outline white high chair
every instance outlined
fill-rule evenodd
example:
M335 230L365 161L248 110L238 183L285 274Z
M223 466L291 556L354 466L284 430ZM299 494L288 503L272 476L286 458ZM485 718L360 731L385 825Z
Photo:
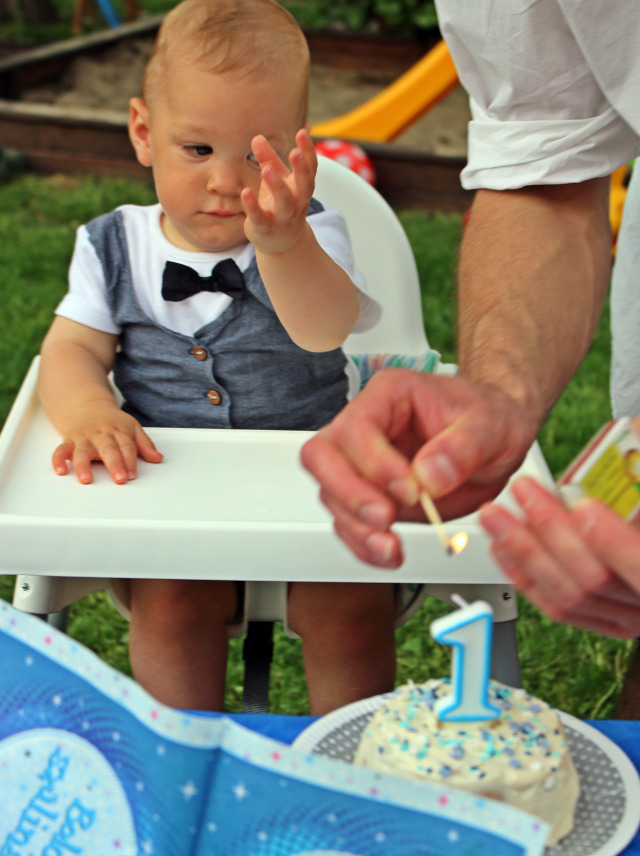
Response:
M299 464L299 448L312 435L308 432L150 428L149 433L166 456L161 466L139 463L139 478L123 487L114 486L105 471L97 466L93 485L79 486L74 477L60 478L53 473L49 457L59 438L40 407L36 391L37 363L36 357L0 436L0 573L17 574L13 606L43 616L57 613L84 595L111 586L114 580L136 578L220 578L246 581L245 620L229 629L232 636L248 632L248 664L258 657L256 694L245 686L245 710L266 709L272 621L286 618L287 580L389 582L389 572L366 566L349 553L333 533L331 520L318 499L317 486ZM315 196L345 213L356 262L385 311L380 325L368 332L348 337L345 352L422 355L429 350L423 324L418 276L410 244L394 212L375 189L342 165L320 157ZM468 600L483 598L492 604L495 616L492 676L512 685L521 684L514 628L517 612L515 593L490 557L487 540L474 515L445 524L451 533L463 528L470 534L467 548L458 557L447 556L431 526L403 522L396 527L404 542L406 561L393 576L395 582L424 583L432 596L447 601L455 591ZM553 481L538 447L534 444L522 468L550 485ZM454 373L455 366L440 366L440 371ZM253 667L249 664L245 680L249 684Z

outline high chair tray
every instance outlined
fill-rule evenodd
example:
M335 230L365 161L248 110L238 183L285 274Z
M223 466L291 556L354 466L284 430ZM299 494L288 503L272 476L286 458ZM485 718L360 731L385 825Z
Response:
M167 577L281 580L370 581L450 582L505 583L500 571L486 560L488 540L472 516L446 524L450 534L464 528L469 534L469 544L460 556L446 556L433 528L425 524L397 524L405 546L406 560L401 570L392 573L367 566L354 557L333 533L332 521L318 499L318 486L299 464L299 451L311 432L153 428L148 432L165 457L160 465L140 461L137 480L116 486L101 465L94 465L94 483L80 486L72 472L64 477L54 474L50 456L60 437L41 409L36 390L38 362L35 358L0 436L0 572L89 577Z

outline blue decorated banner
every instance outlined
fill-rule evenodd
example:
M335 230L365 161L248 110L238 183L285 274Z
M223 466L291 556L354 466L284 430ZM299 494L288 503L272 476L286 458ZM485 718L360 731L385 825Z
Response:
M302 753L251 731L226 718L185 714L159 704L131 680L102 663L92 652L35 618L0 603L0 856L315 856L540 856L544 850L546 826L519 810L461 792L374 773L347 764Z

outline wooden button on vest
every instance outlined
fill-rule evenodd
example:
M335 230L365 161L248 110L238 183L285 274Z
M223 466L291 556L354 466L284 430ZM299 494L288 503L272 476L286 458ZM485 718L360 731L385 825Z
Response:
M207 397L211 404L217 405L221 402L221 397L218 391L214 390L210 390L207 394Z
M195 345L192 349L192 354L197 360L202 361L207 358L207 351L203 348Z

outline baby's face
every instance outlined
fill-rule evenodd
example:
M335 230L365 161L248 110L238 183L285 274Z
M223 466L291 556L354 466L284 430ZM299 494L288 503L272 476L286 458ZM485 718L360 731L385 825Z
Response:
M240 196L243 187L249 187L257 193L261 171L251 151L251 140L258 134L264 135L285 163L294 142L300 107L299 86L287 86L275 75L240 77L234 74L214 74L183 66L168 70L161 90L155 93L150 107L149 128L150 155L157 195L164 211L163 228L166 237L175 245L187 250L222 252L245 242L244 217Z

